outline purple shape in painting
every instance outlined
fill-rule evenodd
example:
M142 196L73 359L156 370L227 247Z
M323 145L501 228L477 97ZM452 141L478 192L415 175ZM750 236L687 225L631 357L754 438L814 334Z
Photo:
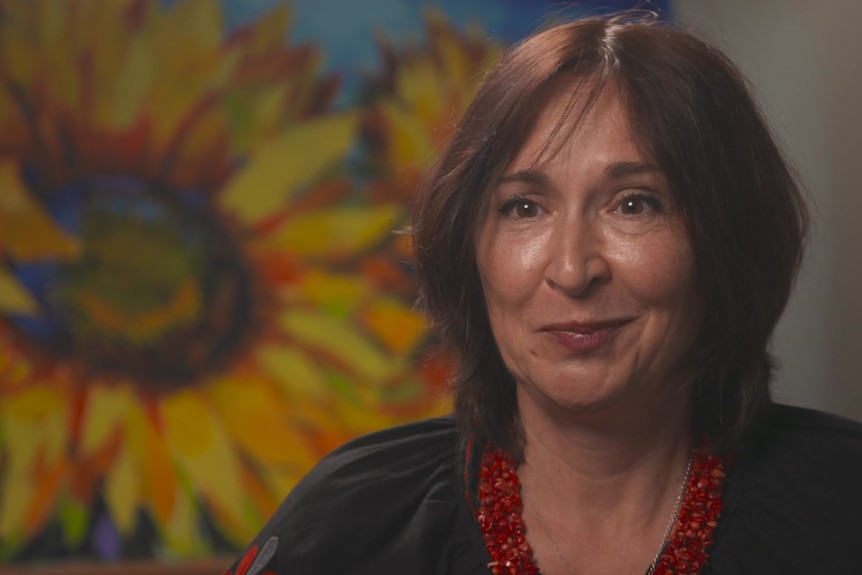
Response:
M122 555L122 541L119 533L108 515L104 514L96 522L91 533L91 542L93 548L101 559L109 561L114 561L120 559Z

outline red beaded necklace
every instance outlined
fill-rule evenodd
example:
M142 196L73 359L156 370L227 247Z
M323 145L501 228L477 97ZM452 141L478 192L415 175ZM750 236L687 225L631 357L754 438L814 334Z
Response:
M494 451L486 450L482 457L479 480L479 508L476 513L488 552L492 559L488 566L494 575L538 575L539 571L532 559L532 551L525 537L525 528L522 516L523 506L516 463L509 454L501 450ZM721 493L726 470L729 466L729 459L708 453L708 439L694 451L686 489L672 533L651 575L697 575L707 563L707 552L713 541L713 532L722 510Z

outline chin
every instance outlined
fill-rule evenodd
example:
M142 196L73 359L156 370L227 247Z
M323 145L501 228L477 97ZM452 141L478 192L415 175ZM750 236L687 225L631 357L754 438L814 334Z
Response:
M519 384L519 390L523 389L523 393L519 393L518 401L520 406L525 401L532 402L545 411L563 414L577 414L600 413L606 411L621 402L621 390L608 388L603 386L596 388L586 389L581 386L577 389L564 389L560 390L531 388Z

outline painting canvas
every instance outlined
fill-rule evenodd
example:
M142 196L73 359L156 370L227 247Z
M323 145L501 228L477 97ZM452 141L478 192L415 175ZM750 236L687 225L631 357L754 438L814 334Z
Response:
M153 557L172 560L235 552L245 545L296 482L321 456L352 437L391 425L447 412L446 361L432 353L433 339L417 309L407 226L411 194L487 68L506 45L556 19L640 5L667 14L666 2L582 2L575 6L532 0L295 0L0 0L0 563L84 558L102 561Z

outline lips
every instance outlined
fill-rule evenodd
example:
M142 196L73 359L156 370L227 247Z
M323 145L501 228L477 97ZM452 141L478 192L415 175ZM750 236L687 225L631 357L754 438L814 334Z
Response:
M582 322L576 321L550 324L540 329L552 337L561 345L570 351L582 353L602 347L615 337L621 327L631 320L625 319Z
M605 329L617 327L631 320L628 319L609 319L611 320L589 321L574 321L555 323L541 327L542 331L565 331L582 334L587 334Z

